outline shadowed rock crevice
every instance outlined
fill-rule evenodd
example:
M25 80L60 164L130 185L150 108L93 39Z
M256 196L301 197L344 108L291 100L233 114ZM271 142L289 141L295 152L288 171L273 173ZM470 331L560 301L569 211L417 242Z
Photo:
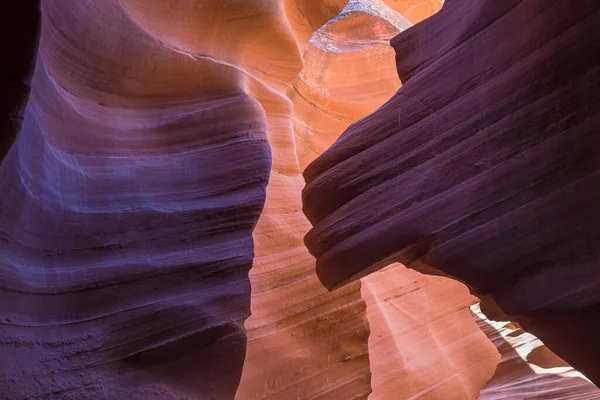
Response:
M11 4L0 17L0 44L6 55L0 65L0 89L1 93L0 100L0 164L11 146L21 126L24 115L24 110L29 96L31 75L33 71L35 63L40 26L39 0L23 0Z
M576 374L537 346L516 375L494 335L509 328L479 329L467 310L477 300L457 281L422 275L398 265L328 293L316 275L331 287L344 284L403 255L403 263L425 258L458 277L497 298L508 309L529 315L533 332L555 331L548 343L566 355L592 349L584 360L591 364L598 351L586 343L593 339L596 285L587 261L597 236L581 237L595 221L584 221L579 229L559 218L553 226L535 225L562 211L579 223L594 191L563 191L585 183L581 176L595 169L596 70L588 67L596 52L572 60L598 38L591 24L595 3L583 1L575 8L558 1L542 9L540 2L450 2L439 15L410 27L441 9L441 0L102 0L42 0L40 50L37 55L38 3L21 1L1 17L7 60L3 65L0 188L0 398L11 399L283 399L383 399L419 396L473 398L478 394L514 396L530 381L546 393L562 393L567 385L579 395L597 395L582 377L559 382L560 373ZM306 197L316 196L306 211L317 226L307 238L318 265L302 243L311 226L301 212L302 171L308 164ZM537 205L516 216L517 248L485 234L506 232L505 219L532 203ZM573 289L541 300L521 294L539 291L558 280ZM562 234L582 239L570 247L550 239L554 229L567 227ZM410 232L394 231L398 211L418 211L398 223ZM348 236L352 237L348 260L335 259ZM515 40L514 29L526 25L524 38ZM480 272L470 257L495 270ZM496 168L492 181L476 180ZM396 97L401 75L407 85ZM536 378L534 364L547 371ZM525 333L517 329L509 333L520 339ZM387 237L378 230L389 222ZM511 268L499 275L509 259Z

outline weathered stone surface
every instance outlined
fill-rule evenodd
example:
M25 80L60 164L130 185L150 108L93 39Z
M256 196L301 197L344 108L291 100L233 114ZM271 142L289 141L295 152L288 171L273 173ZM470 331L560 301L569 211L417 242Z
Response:
M400 86L398 75L417 87L437 76L419 79L445 57L455 57L454 44L465 40L455 69L462 80L478 70L468 46L480 44L481 21L489 11L504 18L503 6L464 8L417 28L405 29L440 9L439 0L290 0L286 1L222 0L42 0L42 40L29 103L26 109L39 15L36 2L18 2L19 12L2 15L4 48L14 56L2 65L3 92L0 151L8 151L24 115L23 127L0 169L0 398L130 399L356 399L427 398L432 399L513 398L524 395L542 398L595 398L598 390L531 335L512 325L484 320L466 286L447 278L426 276L397 264L330 293L322 287L302 239L311 227L301 212L302 170L336 140L349 125L379 108ZM570 324L548 339L564 346L564 329L581 335L579 313L566 309ZM533 321L532 329L556 327L555 313ZM416 98L402 98L407 115L423 106ZM452 101L451 92L424 90L439 107L438 95ZM397 64L388 40L403 31L396 43ZM402 149L388 146L376 157L386 162L387 153ZM417 261L408 266L427 273L428 267ZM571 20L566 16L553 21L558 28ZM542 19L528 7L524 18ZM368 165L373 174L390 172ZM423 248L436 248L430 237ZM544 50L542 39L534 44Z
M424 275L398 264L394 264L362 280L364 297L367 303L370 328L369 351L373 375L372 384L373 389L372 400L405 399L440 399L457 400L478 398L480 391L494 375L500 356L495 347L473 320L469 307L477 303L478 299L470 294L464 285L449 278Z
M284 9L278 1L167 1L109 0L105 1L43 0L39 55L22 129L0 169L0 328L1 394L8 399L59 397L111 399L233 398L241 377L247 340L243 322L250 315L250 271L254 250L252 232L264 204L273 151L273 173L295 181L298 216L304 221L300 209L301 178L299 168L289 169L281 148L292 149L292 131L279 131L280 125L291 125L291 106L284 92L302 67L300 42L292 26L310 32L339 12L345 2L325 0L315 12L290 17L286 11L310 6L289 1ZM363 332L343 331L344 338L355 338L364 347L357 371L368 393L367 322L358 284L338 303L338 312L353 309ZM297 233L296 243L302 244L302 233ZM336 298L322 289L324 298Z
M391 42L397 53L397 68L404 85L381 109L351 126L334 145L305 169L304 211L314 226L304 240L317 261L317 273L324 284L331 290L399 259L406 262L417 258L470 284L478 293L492 296L504 311L517 319L554 351L595 382L600 382L598 331L600 265L597 243L600 238L600 213L595 207L600 195L598 136L600 101L599 38L600 4L593 1L478 1L448 1L439 13L402 33Z

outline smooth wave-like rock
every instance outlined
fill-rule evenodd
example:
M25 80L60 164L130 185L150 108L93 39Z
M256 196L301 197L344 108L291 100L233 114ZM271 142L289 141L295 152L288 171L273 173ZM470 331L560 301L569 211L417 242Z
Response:
M439 13L402 33L391 42L397 53L397 68L404 85L381 109L351 126L333 146L307 167L304 173L307 184L303 194L304 211L314 226L304 240L317 262L317 272L323 284L332 290L397 260L406 263L417 258L471 285L479 294L492 296L505 313L514 317L555 352L596 383L600 381L597 315L600 271L596 244L600 238L600 214L596 208L599 193L597 135L600 100L598 29L600 4L589 1L575 3L563 0L550 3L539 0L502 2L471 0L447 2Z
M351 103L345 96L356 91L355 80L349 80L359 72L353 66L367 67L372 73L357 81L366 87L373 82L364 78L379 79L375 64L368 59L384 50L389 65L393 66L393 53L381 40L367 41L374 38L373 27L392 28L381 17L364 12L367 5L380 2L369 0L352 0L344 9L330 17L330 21L313 35L303 55L304 66L287 92L289 99L278 99L279 113L272 118L273 129L268 130L273 153L273 169L267 192L267 201L254 233L256 256L250 275L252 286L252 316L245 322L249 337L247 357L241 384L237 394L237 399L365 399L371 391L368 351L368 325L365 302L361 297L361 285L357 282L331 294L320 284L314 269L314 259L303 245L303 237L311 227L301 211L302 168L317 155L309 149L325 148L356 118L347 113L348 121L339 118ZM376 94L384 88L384 96L375 97L370 102L383 102L390 94L388 86L380 85L367 94ZM353 108L366 107L355 100ZM397 77L396 72L389 68L389 76Z
M250 314L250 282L248 275L254 252L252 233L265 201L272 156L273 166L270 190L277 192L277 184L295 181L298 216L302 183L299 169L280 149L291 150L291 105L284 92L301 68L302 38L342 10L344 1L299 2L227 1L186 1L178 2L122 0L95 1L43 0L39 55L21 131L0 168L0 299L0 362L2 369L0 392L6 399L45 398L136 399L233 398L242 374L247 338L243 323ZM356 338L366 351L341 374L348 375L356 364L365 366L358 373L368 392L367 323L358 285L334 307L339 314L354 309L363 331L342 330L345 340ZM265 219L272 220L273 201L267 200ZM323 289L322 297L337 299ZM301 247L303 232L294 239ZM307 251L307 271L313 271ZM257 228L258 242L265 228ZM289 135L279 129L289 125Z
M373 392L369 400L408 399L446 399L451 400L476 399L496 371L500 356L494 345L486 336L472 318L469 307L478 302L477 298L471 295L464 285L449 278L424 275L397 263L362 279L363 295L367 303L371 335L369 339L369 352L371 363Z
M406 18L412 23L417 23L425 19L430 17L441 9L444 2L444 0L384 0L386 5L391 9L399 13Z
M443 278L433 278L399 266L362 279L362 295L366 302L370 329L369 354L372 392L369 399L388 399L416 397L454 399L475 398L494 373L499 357L494 346L476 325L467 307L477 301L462 284ZM410 27L411 23L385 6L382 1L351 1L344 11L316 32L304 56L305 65L288 93L294 104L294 124L296 151L301 167L305 166L329 147L350 124L374 111L388 100L400 85L394 62L394 52L388 41L398 33Z
M389 40L412 24L391 10L380 0L352 0L344 10L314 34L304 55L304 66L287 92L294 105L294 130L297 156L302 170L333 143L350 124L374 111L393 95L400 85L394 62L394 50L389 45Z
M440 398L447 399L519 397L594 398L598 390L533 337L513 327L482 319L466 286L447 278L426 276L397 264L330 293L321 286L302 239L311 227L301 212L302 169L334 142L349 125L379 108L400 87L390 38L440 9L439 0L303 0L275 1L43 0L41 41L29 105L25 108L36 37L36 2L20 2L21 11L3 27L19 38L9 43L18 49L1 71L8 96L3 96L2 146L8 149L20 124L21 109L25 110L24 126L0 170L0 345L0 399L127 399L339 399ZM422 57L421 49L408 47L397 53L398 65Z

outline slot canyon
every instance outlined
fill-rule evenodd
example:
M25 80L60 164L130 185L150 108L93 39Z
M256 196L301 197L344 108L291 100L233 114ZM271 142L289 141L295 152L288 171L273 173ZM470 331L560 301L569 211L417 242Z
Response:
M18 0L1 14L3 52L0 136L0 400L53 399L80 400L417 400L509 399L600 400L600 210L600 1L586 0Z

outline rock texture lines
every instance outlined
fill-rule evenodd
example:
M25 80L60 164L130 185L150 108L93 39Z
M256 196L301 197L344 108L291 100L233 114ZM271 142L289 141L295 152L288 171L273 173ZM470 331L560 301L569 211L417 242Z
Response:
M404 87L376 112L352 125L329 150L308 166L304 173L307 183L303 195L305 212L314 227L304 239L311 253L317 257L317 273L327 288L339 287L397 260L407 263L420 257L428 264L470 284L478 293L492 296L507 314L517 317L525 328L540 338L551 349L595 382L599 382L597 328L599 278L597 242L600 237L600 214L597 209L599 180L598 125L600 98L598 31L600 5L592 1L573 2L503 1L448 1L439 13L392 40L397 53L397 68Z
M598 240L598 111L600 100L597 41L600 6L593 1L448 0L442 9L442 0L101 0L24 0L2 16L2 44L11 58L1 66L0 146L0 399L195 400L501 399L505 398L598 399L599 391L583 374L597 382ZM508 316L494 308L494 299Z
M217 1L45 0L41 2L42 17L40 46L31 95L21 132L1 166L0 175L0 292L2 308L0 331L2 373L0 391L8 399L58 398L221 399L233 398L241 376L247 339L242 322L250 315L250 283L248 276L254 251L252 232L264 204L273 148L273 174L294 174L301 188L300 172L283 164L279 147L288 143L268 142L281 114L292 109L283 94L302 66L300 54L303 35L295 36L293 27L302 27L305 36L341 11L344 2L322 2L317 10L287 14L287 10L310 10L310 2Z

